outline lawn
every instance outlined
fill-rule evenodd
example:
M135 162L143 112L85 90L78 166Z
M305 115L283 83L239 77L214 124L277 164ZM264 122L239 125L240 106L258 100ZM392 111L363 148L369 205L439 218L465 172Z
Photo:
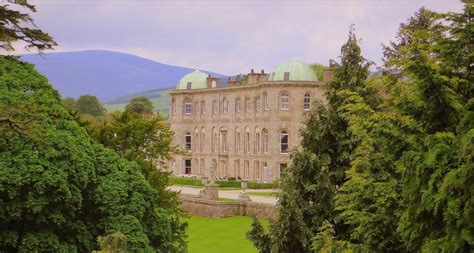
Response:
M208 218L196 216L192 216L188 221L189 225L188 230L188 245L189 253L246 253L257 252L251 243L245 238L245 234L250 230L252 220L250 217L240 216L225 218ZM263 221L264 225L268 225L266 221Z

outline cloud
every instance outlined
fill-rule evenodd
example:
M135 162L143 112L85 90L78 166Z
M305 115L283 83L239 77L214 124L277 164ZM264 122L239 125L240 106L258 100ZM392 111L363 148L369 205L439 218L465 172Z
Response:
M308 62L316 62L327 64L329 59L337 59L342 44L346 41L349 25L355 23L357 36L362 39L363 55L380 63L381 53L381 43L386 43L394 37L399 25L423 5L438 11L459 11L462 7L461 3L438 0L364 1L344 1L298 0L294 1L246 0L237 1L225 0L220 1L204 0L193 1L181 0L171 1L125 0L79 1L37 0L31 2L37 5L38 11L34 17L40 27L54 36L59 44L58 51L97 49L106 49L131 53L165 63L210 70L227 74L243 73L248 72L251 68L271 70L279 63L289 58L296 57Z

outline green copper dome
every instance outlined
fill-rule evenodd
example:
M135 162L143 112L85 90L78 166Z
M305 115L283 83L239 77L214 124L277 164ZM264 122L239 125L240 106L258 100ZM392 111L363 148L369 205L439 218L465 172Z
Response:
M310 66L299 60L295 59L290 60L285 62L277 66L274 71L269 78L270 81L284 81L285 77L285 72L289 72L289 81L317 81L316 75L314 71Z
M207 79L208 75L205 73L198 70L194 70L196 71L187 74L181 78L177 85L176 89L181 90L186 90L189 82L190 84L191 82L191 89L199 89L206 88L207 86Z

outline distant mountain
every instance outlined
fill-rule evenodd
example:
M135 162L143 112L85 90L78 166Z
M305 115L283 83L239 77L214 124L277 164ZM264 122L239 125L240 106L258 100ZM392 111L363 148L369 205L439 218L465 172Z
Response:
M42 55L36 54L30 54L22 55L21 58L25 61L35 64L38 70L49 79L50 83L60 92L63 97L78 97L84 94L88 94L97 96L101 102L106 103L113 99L136 93L153 90L167 89L174 87L182 76L192 71L194 69L164 64L130 54L110 51L92 50L89 51L46 53ZM211 72L203 71L216 77L225 77L224 75Z

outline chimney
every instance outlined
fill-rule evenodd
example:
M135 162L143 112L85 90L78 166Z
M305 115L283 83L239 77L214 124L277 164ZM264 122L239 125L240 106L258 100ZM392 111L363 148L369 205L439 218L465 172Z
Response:
M251 71L248 75L248 84L256 84L258 82L258 78L259 74L257 73L255 73L254 69L251 69Z
M209 74L209 78L208 76L206 80L207 82L207 88L220 88L221 86L221 79L216 77L211 77Z

